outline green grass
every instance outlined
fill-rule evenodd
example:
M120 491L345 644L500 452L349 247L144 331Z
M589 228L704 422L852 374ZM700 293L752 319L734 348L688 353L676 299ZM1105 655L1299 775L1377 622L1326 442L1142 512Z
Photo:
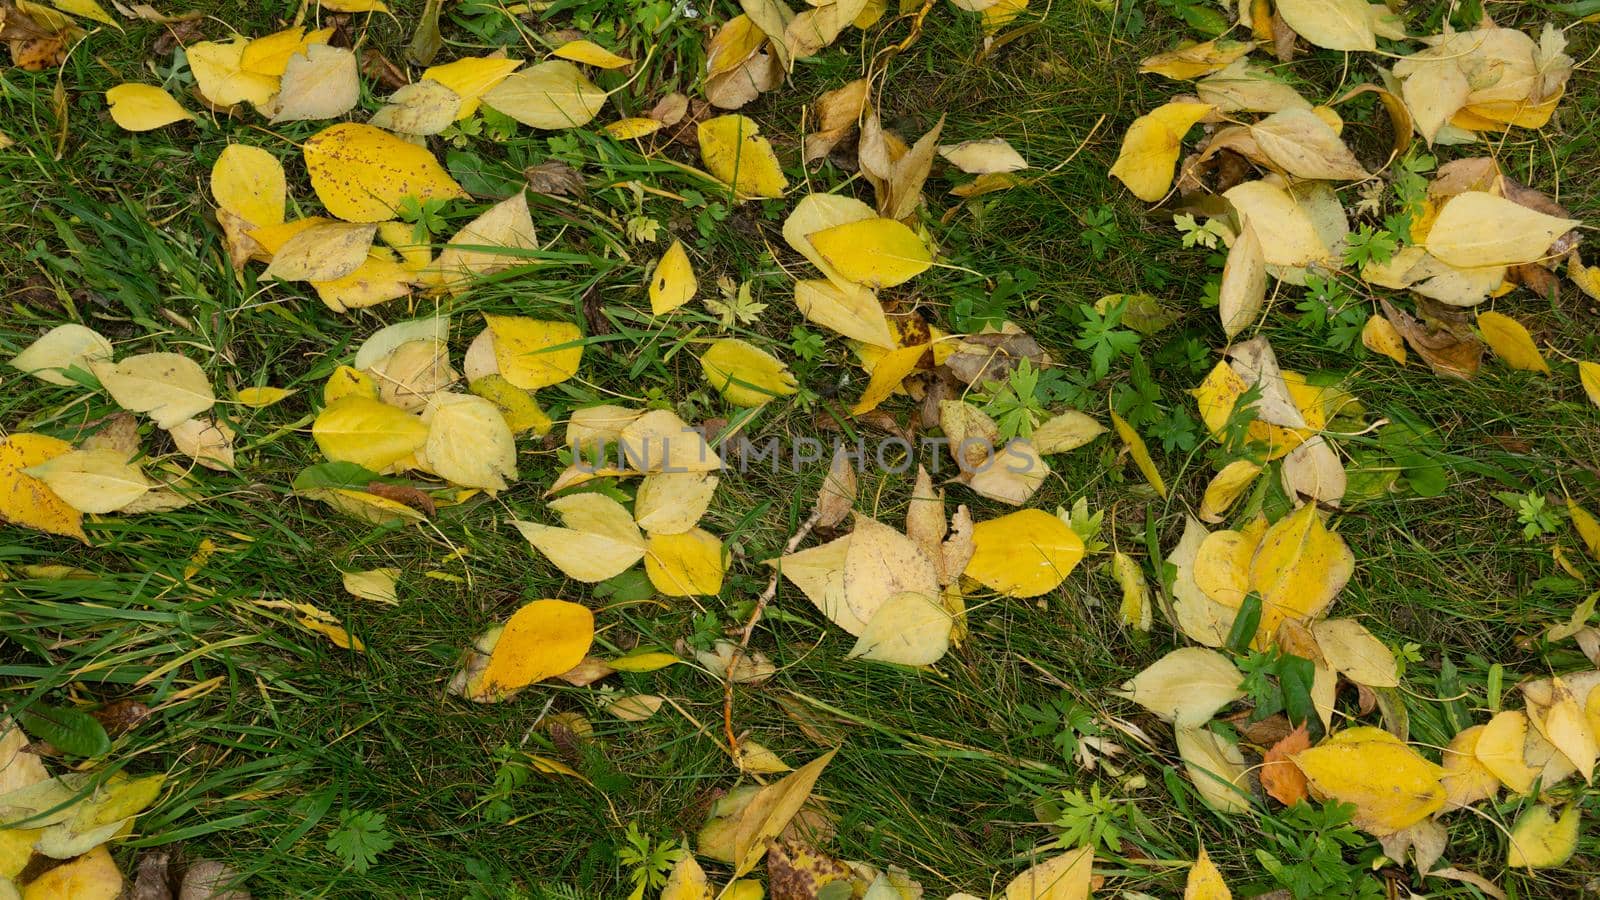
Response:
M346 316L330 314L312 294L232 276L205 196L208 166L230 139L264 145L285 159L297 197L311 198L295 148L320 122L269 129L252 116L128 136L107 121L101 91L172 64L147 55L159 26L98 31L66 64L67 142L50 104L56 73L0 72L0 127L19 144L0 155L0 284L6 285L0 349L7 356L55 323L84 321L130 352L173 348L201 361L219 387L278 384L301 392L268 410L224 408L241 435L238 472L195 471L207 499L182 511L96 521L92 548L7 527L0 530L0 682L5 704L138 699L157 710L107 757L135 773L168 772L169 789L117 855L127 872L140 848L176 843L243 869L256 896L508 896L570 886L582 897L623 896L628 874L615 857L630 823L658 839L692 838L712 800L741 781L720 748L722 684L691 665L609 679L607 686L672 698L652 720L628 724L605 715L599 690L545 684L504 705L467 705L444 692L462 647L530 597L582 600L599 612L597 655L706 639L742 622L776 552L806 514L823 472L726 478L703 527L728 537L736 558L720 598L622 603L566 580L507 526L509 518L543 518L542 489L562 467L555 448L522 442L519 483L501 498L443 510L432 529L371 529L290 493L293 474L320 458L308 432L323 378L373 329L412 313L403 301ZM836 856L907 868L932 897L1001 887L1051 835L1037 823L1036 803L1094 785L1140 809L1145 825L1102 870L1114 888L1173 897L1202 842L1242 896L1269 885L1254 852L1287 818L1281 809L1228 819L1205 810L1182 775L1169 728L1107 692L1176 645L1164 622L1147 639L1121 630L1106 558L1093 558L1039 602L970 597L971 639L927 674L844 660L849 641L785 584L754 641L781 673L767 685L738 691L736 726L795 764L823 751L815 736L844 743L817 789L838 817ZM880 106L886 124L913 138L945 112L944 141L1005 136L1048 176L957 209L942 168L928 183L930 227L949 263L888 294L950 330L958 301L986 297L997 275L1029 270L1039 282L1009 314L1045 344L1067 379L1081 379L1089 359L1074 347L1082 304L1111 293L1152 293L1183 317L1146 345L1166 408L1194 412L1187 395L1224 343L1202 293L1215 268L1105 174L1128 121L1182 88L1136 73L1137 60L1188 33L1155 4L1141 35L1114 34L1092 3L1053 3L1038 29L980 62L976 20L939 3L918 43L888 66ZM1436 428L1450 489L1432 499L1404 493L1353 506L1336 521L1357 557L1357 574L1336 605L1393 645L1419 644L1405 684L1414 740L1441 745L1451 735L1437 678L1445 654L1461 671L1462 702L1482 721L1489 664L1503 664L1506 682L1581 666L1577 652L1528 639L1567 614L1581 593L1491 493L1540 491L1600 503L1600 429L1566 362L1550 380L1489 365L1469 384L1327 349L1289 309L1275 310L1266 331L1288 368L1339 373L1374 421L1407 411ZM703 292L721 275L752 282L769 309L757 325L733 329L795 365L811 405L775 402L754 421L755 433L821 437L865 384L842 341L829 337L823 358L804 363L787 347L800 320L786 296L796 261L778 232L788 201L728 206L705 181L593 135L522 132L460 148L488 178L509 181L548 157L581 163L591 191L582 203L531 195L543 250L533 266L479 287L453 304L459 355L481 309L583 321L582 296L594 290L617 334L589 344L579 378L540 395L556 417L589 402L671 402L688 418L728 415L689 352L715 331L714 318L692 310L668 327L650 320L641 282L669 236L694 248ZM1108 439L1050 461L1056 472L1030 505L1050 510L1084 496L1107 517L1102 539L1142 558L1151 531L1169 548L1210 474L1204 450L1153 447L1174 499L1159 501ZM1596 213L1596 81L1580 70L1551 129L1514 135L1497 150L1508 170L1589 219ZM863 60L907 31L893 22L797 65L791 84L746 107L789 161L797 156L802 105L859 74ZM1489 820L1455 814L1446 858L1530 897L1576 897L1600 870L1592 829L1568 868L1531 877L1503 869L1505 837ZM104 396L5 375L0 427L77 438L114 409ZM636 57L657 46L644 75L616 94L603 118L642 111L668 89L692 90L701 64L697 28L677 21L655 39L628 32ZM1127 753L1091 772L1062 756L1026 711L1060 697L1090 711ZM1520 292L1498 302L1572 358L1600 358L1592 310L1569 289L1557 305ZM381 812L397 843L365 874L345 869L325 845L345 812ZM342 652L256 600L310 601L336 613L368 644L365 655ZM344 595L338 570L399 566L402 604L391 610ZM287 4L216 4L205 36L274 31ZM350 19L350 33L399 61L421 4L404 3L397 18ZM537 774L501 798L493 791L499 762L522 751L563 760L586 780ZM858 508L888 522L902 519L911 484L904 476L866 474ZM633 4L592 0L528 26L533 32L614 21ZM1337 96L1339 59L1328 53L1293 67L1309 96ZM558 711L587 714L596 729L590 745L554 741L538 722ZM1092 414L1132 378L1126 358L1082 389ZM494 46L447 17L445 60ZM1116 225L1101 256L1084 243L1085 221L1102 208ZM659 220L661 240L630 243L620 225L636 214ZM79 565L82 579L27 578L23 565ZM628 189L630 180L706 200L694 207ZM1371 113L1351 116L1357 144L1384 142ZM851 175L828 164L808 176L818 191L849 183ZM949 496L985 518L1004 509L956 487ZM164 434L144 425L146 452L171 453ZM1464 886L1433 880L1432 896L1474 897ZM1584 60L1595 39L1580 25L1571 55ZM1144 730L1148 745L1107 725L1113 716ZM191 576L184 570L206 539L217 548ZM466 202L448 209L452 229L479 209ZM1488 818L1508 824L1516 804L1503 802ZM499 799L509 823L485 815ZM1183 362L1185 341L1205 354Z

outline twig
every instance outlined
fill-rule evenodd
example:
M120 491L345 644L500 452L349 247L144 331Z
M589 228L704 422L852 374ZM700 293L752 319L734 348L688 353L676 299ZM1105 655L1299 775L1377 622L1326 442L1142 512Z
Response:
M781 573L780 567L774 567L769 583L757 600L754 608L744 627L738 644L730 658L725 674L725 686L723 707L725 735L731 755L737 764L740 752L740 743L733 726L734 674L738 665L743 659L753 632L763 615L766 606L774 598ZM813 511L786 543L782 555L789 555L807 538L819 521L821 512L819 507Z

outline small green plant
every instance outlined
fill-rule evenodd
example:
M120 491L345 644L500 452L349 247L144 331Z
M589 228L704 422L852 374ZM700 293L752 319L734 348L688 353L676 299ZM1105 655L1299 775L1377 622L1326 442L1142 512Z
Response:
M640 900L646 893L656 891L665 884L669 872L686 851L673 840L657 841L640 831L636 822L630 822L625 835L625 845L617 849L617 860L629 870L629 881L635 886L628 900Z
M995 421L1002 441L1008 441L1014 437L1031 438L1034 429L1048 413L1039 394L1039 372L1028 359L1022 359L1003 382L993 381L986 382L983 391L975 392L974 397Z
M1373 229L1370 225L1363 224L1347 236L1344 257L1347 265L1358 268L1369 263L1386 264L1391 261L1398 248L1398 242L1393 233L1385 229Z
M1518 522L1523 526L1524 537L1531 540L1546 534L1554 533L1560 526L1560 519L1555 509L1549 507L1545 496L1536 491L1531 491L1525 495L1512 492L1496 492L1494 495L1498 500L1517 513Z
M1403 158L1394 168L1393 187L1398 207L1384 219L1384 230L1393 235L1398 243L1409 242L1413 224L1423 211L1427 200L1427 191L1430 181L1426 174L1437 166L1436 158L1426 154L1412 153Z
M419 244L427 244L432 240L432 236L443 231L448 227L441 211L449 201L441 199L429 199L419 201L416 197L408 196L401 199L396 211L400 220L413 224L412 239Z
M790 334L790 347L799 358L808 362L821 358L826 353L826 344L824 338L819 334L800 326L794 326Z
M355 812L347 810L342 814L339 826L329 837L325 846L338 857L347 869L363 874L368 872L378 856L395 846L395 840L386 827L386 815L369 811Z
M1116 221L1114 208L1109 205L1100 205L1080 215L1082 229L1079 235L1079 243L1088 249L1095 260L1103 260L1111 249L1121 238L1120 229Z
M1356 344L1368 314L1337 278L1309 275L1306 280L1307 294L1295 307L1303 314L1299 322L1306 330L1323 334L1325 345L1334 350L1347 351Z
M1075 790L1063 791L1056 824L1059 831L1058 840L1061 846L1068 848L1091 846L1103 848L1109 854L1122 855L1122 836L1138 831L1143 823L1143 816L1132 801L1105 795L1097 782L1091 786L1088 794Z
M1087 496L1082 496L1075 501L1070 511L1057 507L1056 516L1068 525L1083 541L1087 553L1093 554L1105 549L1109 544L1097 539L1103 525L1105 511L1103 509L1090 514Z
M1253 704L1252 721L1259 721L1282 711L1293 724L1309 724L1316 716L1310 693L1315 671L1313 661L1275 650L1252 652L1236 661L1245 676L1241 686Z
M1375 900L1384 896L1384 886L1378 879L1372 878L1366 865L1345 859L1346 850L1367 847L1371 858L1371 841L1349 824L1356 808L1352 805L1327 804L1321 808L1302 802L1261 821L1269 847L1255 849L1256 859L1279 887L1287 891L1297 900L1312 900L1316 898L1345 898L1349 900Z
M1073 342L1075 347L1090 353L1090 370L1094 378L1102 378L1109 374L1111 364L1116 358L1133 353L1141 339L1137 333L1120 327L1129 302L1124 299L1106 308L1103 315L1091 304L1081 304L1079 309L1083 319L1080 328L1080 336Z
M1031 723L1028 733L1030 737L1049 739L1060 753L1063 761L1074 762L1083 736L1099 736L1102 728L1094 721L1092 710L1079 704L1064 694L1042 704L1021 706L1019 712Z
M1227 234L1225 227L1219 219L1209 219L1203 224L1198 223L1193 214L1181 214L1174 217L1174 223L1182 237L1182 246L1186 249L1198 246L1210 249L1216 249Z

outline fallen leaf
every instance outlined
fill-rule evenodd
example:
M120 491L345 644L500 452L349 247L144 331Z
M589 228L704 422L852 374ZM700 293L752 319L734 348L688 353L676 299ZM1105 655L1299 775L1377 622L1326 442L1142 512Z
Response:
M1318 180L1359 181L1370 176L1330 125L1311 110L1289 109L1272 114L1249 128L1250 134L1260 149L1276 167L1294 178Z
M750 872L766 853L770 842L784 831L806 803L818 778L837 751L831 750L777 781L760 789L750 800L739 817L733 834L732 857L736 877Z
M563 382L576 374L583 354L582 335L576 326L566 322L540 320L519 316L484 314L484 319L493 337L493 351L501 375L512 384L525 390L533 390Z
M1213 523L1221 522L1226 512L1242 495L1260 473L1262 467L1253 461L1243 459L1232 461L1213 477L1205 489L1198 515L1202 521Z
M1308 780L1315 795L1356 806L1353 824L1375 835L1391 834L1418 823L1443 807L1446 794L1440 781L1444 773L1440 767L1424 759L1417 752L1386 731L1371 727L1356 727L1343 730L1319 745L1291 756Z
M1473 753L1477 760L1513 792L1524 795L1530 792L1539 773L1525 761L1524 749L1528 735L1528 719L1524 712L1517 710L1505 710L1494 715L1478 734Z
M1086 549L1081 537L1057 517L1036 509L1024 509L996 518L975 523L972 530L973 552L963 574L990 589L1007 596L1022 597L1040 596L1058 587L1083 558Z
M1367 0L1278 0L1275 6L1277 12L1292 30L1313 45L1327 49L1349 51L1375 51L1377 47L1371 11Z
M1362 343L1367 349L1389 358L1402 365L1406 364L1406 351L1403 337L1393 324L1386 318L1377 313L1369 317L1361 332Z
M1094 847L1084 846L1036 864L1016 876L1007 884L1004 894L1005 900L1086 900L1090 896L1093 879L1092 867L1094 858Z
M704 515L719 481L718 476L705 472L665 472L645 476L637 490L634 506L634 517L639 527L652 534L678 534L691 530Z
M421 80L431 80L447 87L460 99L460 106L455 117L457 121L468 119L477 111L484 95L514 72L522 64L522 60L503 57L465 57L446 64L431 66L423 71Z
M1168 494L1166 484L1155 464L1143 439L1132 426L1113 410L1110 414L1114 428L1145 479L1160 497L1166 498Z
M1256 46L1255 42L1220 39L1190 45L1143 59L1138 72L1159 74L1175 80L1192 80L1224 69L1250 52Z
M608 93L594 85L573 63L558 59L546 61L508 75L482 94L482 101L494 109L524 124L544 130L562 130L586 125L596 117L604 105Z
M1205 848L1201 846L1197 859L1191 867L1187 876L1183 900L1232 900L1232 895L1220 872L1210 858Z
M73 450L24 469L22 474L43 481L55 495L81 513L103 514L113 512L133 502L149 491L152 486L139 467L117 450L103 449L99 450Z
M317 43L290 57L282 76L281 87L273 102L272 123L333 118L344 114L354 107L360 97L360 84L357 59L351 50Z
M1540 372L1548 375L1551 371L1528 331L1521 323L1510 317L1496 312L1488 311L1477 314L1477 325L1485 342L1500 360L1513 369Z
M1181 726L1174 729L1177 747L1191 781L1208 807L1225 814L1243 813L1250 809L1248 786L1249 770L1238 747L1210 730L1193 726Z
M421 417L428 430L423 448L430 468L439 476L456 485L481 489L491 496L507 488L507 479L516 479L516 450L512 431L497 407L491 401L475 395L441 392L432 395Z
M109 89L106 93L110 116L117 125L127 131L138 132L153 130L175 122L194 119L192 115L186 110L166 91L156 86L132 83L124 83Z
M722 393L729 402L737 406L758 407L778 397L793 395L799 388L794 376L780 360L743 340L731 338L715 340L700 357L700 363L707 382Z
M345 572L341 573L342 583L345 590L355 597L389 605L398 605L399 601L396 584L400 572L399 568L381 568L372 570Z
M109 362L114 354L111 343L97 332L83 325L70 323L57 326L34 341L11 359L10 366L48 383L64 386L72 386L78 383L63 374L63 370L76 367L87 371L94 362Z
M1244 677L1227 657L1208 648L1187 647L1172 651L1125 683L1114 694L1133 701L1159 717L1180 727L1204 725L1219 710L1244 696L1242 685Z
M314 224L291 237L276 251L262 277L291 281L327 282L342 278L352 273L366 261L376 233L376 225L329 221Z
M1020 171L1029 167L1026 161L1008 142L1000 137L981 140L972 140L953 145L943 145L938 148L938 154L964 173L977 175Z
M561 516L565 527L554 527L532 522L515 520L511 522L529 543L567 576L586 583L597 583L625 571L644 557L648 545L628 511L610 497L594 493L580 493L552 500L547 506Z
M1292 806L1308 798L1309 794L1307 778L1291 760L1294 755L1310 748L1311 744L1307 727L1303 722L1299 727L1276 743L1264 754L1260 777L1263 788L1267 794L1286 806Z
M327 405L313 422L312 433L319 448L330 460L352 462L374 471L381 471L426 445L430 430L420 417L372 398L356 395L349 395Z
M432 268L439 276L444 286L453 292L461 292L472 279L501 271L512 266L529 264L526 251L538 250L538 243L525 191L516 190L512 195L497 203L458 230L441 250Z
M279 89L279 77L247 71L242 67L243 55L250 41L240 38L227 42L200 41L189 44L183 48L197 87L204 99L217 107L230 107L242 102L247 102L258 108L265 107Z
M741 115L725 115L700 122L698 126L698 140L702 159L711 175L734 189L737 194L750 197L780 197L789 185L770 143L759 134L759 127L751 120Z
M675 240L658 261L650 276L648 292L652 314L659 316L678 308L693 299L698 289L698 284L690 261L681 241Z
M1565 865L1574 853L1579 838L1581 809L1576 803L1564 808L1558 819L1549 806L1534 805L1523 812L1511 830L1508 845L1507 865L1516 868L1553 868Z
M566 42L552 51L552 55L567 60L606 69L620 68L632 64L633 60L616 54L591 41L580 39Z
M1472 377L1480 367L1484 346L1477 338L1459 336L1446 329L1431 329L1407 313L1395 308L1385 299L1380 299L1380 304L1386 318L1437 374L1466 379Z
M1261 243L1253 226L1246 221L1228 254L1218 292L1219 304L1218 308L1226 336L1231 339L1253 324L1259 315L1264 301L1267 285L1267 271Z
M700 528L692 528L681 533L669 534L651 533L647 540L644 558L646 575L661 595L674 597L699 596L715 596L721 591L725 569L723 545L716 536Z
M1162 200L1170 189L1183 138L1190 128L1216 109L1208 103L1172 102L1136 119L1130 126L1124 138L1119 155L1108 174L1122 181L1139 199L1152 203Z
M1484 191L1466 191L1448 199L1422 243L1428 252L1447 264L1466 268L1524 264L1542 260L1557 238L1581 224L1576 220L1548 215Z
M216 400L211 385L199 364L177 353L158 352L130 356L113 365L108 361L90 361L91 370L116 403L127 411L147 414L158 427L168 428L209 410Z
M452 89L438 81L426 78L416 82L402 85L389 96L385 105L372 115L367 124L391 131L412 135L428 136L442 132L456 120L463 101Z
M1258 636L1275 634L1279 623L1287 619L1306 621L1315 620L1328 608L1354 572L1354 556L1339 535L1326 529L1320 512L1315 504L1307 504L1271 526L1262 537L1250 566L1250 584L1262 598L1262 614Z
M541 599L525 604L508 620L494 645L482 674L471 693L491 696L513 692L571 669L588 653L594 634L593 614L582 605L554 599Z

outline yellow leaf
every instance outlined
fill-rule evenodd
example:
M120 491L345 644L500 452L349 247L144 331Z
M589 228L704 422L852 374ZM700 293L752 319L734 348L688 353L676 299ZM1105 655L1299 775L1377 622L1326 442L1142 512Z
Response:
M292 57L305 54L313 44L325 44L334 32L332 28L318 29L308 33L301 27L295 27L250 40L242 51L240 65L242 70L259 75L278 79L284 75Z
M713 900L714 893L705 873L692 854L684 853L676 862L663 885L659 900Z
M1528 794L1539 771L1528 765L1525 759L1525 749L1528 733L1528 718L1521 710L1505 710L1493 716L1480 732L1473 752L1479 762L1515 793Z
M71 386L78 384L61 371L73 367L88 370L93 362L107 362L112 358L113 349L109 341L97 332L82 325L71 323L55 327L29 345L9 361L11 366L51 384Z
M25 473L26 469L43 464L72 452L71 445L52 437L28 433L13 433L0 442L0 520L49 533L76 538L86 544L88 540L82 529L82 514L53 492L46 483Z
M114 365L107 362L91 362L91 370L119 406L131 412L146 413L160 428L168 428L209 410L215 401L213 390L203 371L197 363L179 354L160 352L131 356Z
M260 409L275 405L296 392L292 390L269 386L240 388L235 394L235 400L239 403L250 408Z
M1007 884L1004 894L1005 900L1086 900L1090 897L1092 882L1093 846L1085 846L1062 854L1037 864L1016 876Z
M209 102L219 107L230 107L241 102L248 102L257 107L265 106L279 90L279 79L274 76L263 75L241 69L243 52L250 41L240 38L227 42L200 41L185 46L186 57L200 93Z
M512 266L527 264L526 254L518 251L536 250L538 245L525 190L518 190L460 228L441 251L433 266L444 286L453 291L460 291L472 278L493 273Z
M619 452L627 468L640 473L667 472L683 473L716 471L722 467L722 460L711 448L700 431L689 426L670 410L653 410L635 417L623 426L618 436Z
M1255 47L1255 42L1219 39L1196 44L1150 57L1142 61L1138 70L1142 73L1153 73L1177 80L1190 80L1222 70L1234 61L1243 57Z
M1050 473L1050 467L1027 440L1016 438L991 454L974 469L962 472L960 479L979 495L1014 506L1021 506L1036 493Z
M1258 235L1271 236L1262 242L1263 260L1270 266L1302 267L1317 264L1337 265L1330 242L1333 237L1342 238L1342 221L1334 224L1329 235L1325 236L1314 213L1316 209L1308 200L1311 195L1303 191L1286 189L1280 182L1260 180L1237 185L1224 193L1224 197L1233 205L1243 223L1248 224Z
M1340 536L1327 530L1316 505L1308 503L1271 526L1263 536L1250 567L1251 586L1262 598L1262 614L1257 640L1270 640L1285 619L1314 620L1325 611L1353 574L1355 558Z
M1193 579L1201 591L1213 601L1234 610L1238 609L1251 589L1249 567L1259 542L1260 532L1220 530L1207 535L1197 550L1193 565Z
M852 612L845 598L845 569L851 537L847 536L824 544L767 561L768 565L774 566L809 599L824 616L851 634L858 635L866 627L866 622Z
M1392 651L1357 621L1350 619L1329 619L1313 623L1312 630L1318 648L1327 664L1353 682L1371 688L1393 688L1399 686L1398 667Z
M652 314L660 316L683 305L695 296L698 286L691 263L681 241L675 240L660 259L650 276L648 291Z
M430 67L422 73L422 78L432 80L444 85L460 98L460 107L456 115L457 122L471 117L477 110L484 94L505 79L521 65L522 61L517 59L485 57L466 57L450 63Z
M1261 466L1249 460L1241 459L1229 463L1208 483L1203 496L1199 514L1200 520L1213 523L1220 522L1227 511L1254 481L1261 471Z
M1559 676L1551 680L1551 701L1540 709L1529 703L1527 711L1545 737L1574 767L1587 783L1592 783L1597 755L1600 751L1594 734L1591 730L1583 708L1573 693Z
M605 103L607 93L595 85L573 64L564 60L549 60L511 74L483 94L482 101L494 109L529 126L544 130L559 130L583 126L594 119Z
M1244 696L1243 675L1225 655L1207 648L1185 647L1170 652L1112 693L1133 701L1166 721L1181 727L1201 726L1222 708Z
M1556 217L1525 207L1510 200L1482 191L1468 191L1453 196L1445 204L1423 243L1428 252L1447 264L1464 268L1526 264L1544 259L1552 243L1563 234L1580 225L1581 221Z
M266 261L270 261L272 255L279 251L288 241L300 233L312 227L334 221L324 217L315 216L282 223L249 229L247 236L259 245L252 257Z
M1144 441L1134 428L1113 410L1111 416L1114 429L1123 441L1135 463L1148 483L1152 486L1160 497L1166 498L1168 493L1165 483L1152 458Z
M582 336L577 326L564 322L539 320L526 317L484 314L485 320L494 337L494 353L501 375L514 386L527 390L534 390L563 382L576 374L583 354Z
M1188 102L1172 102L1134 120L1125 135L1119 156L1108 174L1122 181L1139 199L1152 203L1161 200L1170 190L1183 138L1190 128L1215 109L1211 104Z
M318 0L319 5L324 9L336 12L351 13L384 13L389 11L388 5L381 0Z
M1220 872L1210 858L1202 845L1197 859L1191 868L1187 877L1183 900L1232 900L1232 895Z
M344 397L355 396L377 400L377 389L370 376L354 367L340 365L328 378L323 387L323 399L325 406L330 406Z
M766 41L767 36L747 14L741 14L729 20L718 29L706 47L706 76L708 80L736 70L748 59L757 52Z
M699 359L707 381L723 393L727 400L737 406L752 407L760 406L777 397L795 394L798 385L793 375L781 361L745 341L731 338L723 338L714 342Z
M323 130L306 141L302 148L313 189L331 214L345 221L371 223L394 218L401 200L410 196L420 201L464 198L468 196L426 149L373 126L355 123L341 123Z
M115 27L119 27L107 11L95 0L50 0L51 4L57 9L72 15L88 19Z
M381 568L372 570L348 572L342 573L342 584L345 590L357 598L369 600L390 605L398 605L399 601L396 585L400 570L396 568Z
M630 117L607 124L603 129L612 137L618 140L635 140L654 133L663 127L663 123L656 119L641 117Z
M848 281L874 288L891 287L904 283L927 269L932 263L932 254L917 234L899 221L885 218L872 218L833 226L804 236L832 269Z
M1578 361L1578 365L1581 384L1586 394L1593 404L1600 408L1600 364L1587 361Z
M1068 410L1052 417L1034 429L1030 442L1039 454L1053 454L1067 452L1087 444L1106 431L1105 427L1085 414L1074 410Z
M534 436L541 437L549 432L554 423L538 404L530 392L516 387L499 374L491 374L473 380L468 387L470 392L491 402L496 406L513 435L531 432Z
M567 671L582 661L592 645L594 630L594 616L585 606L556 599L541 599L525 604L509 619L494 646L474 693L489 695L511 692Z
M1442 754L1442 767L1445 773L1442 783L1446 791L1445 811L1462 808L1495 796L1502 782L1476 757L1476 748L1484 726L1477 725L1461 730Z
M698 140L703 162L711 175L734 189L740 196L779 198L787 188L788 183L770 143L759 135L759 127L751 120L741 115L725 115L700 122L698 126Z
M1199 726L1179 726L1174 733L1176 744L1190 779L1208 806L1223 814L1238 814L1249 810L1249 770L1237 745L1209 730Z
M868 620L848 656L910 666L931 665L944 655L950 644L952 619L938 596L916 591L904 591L891 596L882 602Z
M1407 360L1407 351L1402 337L1392 323L1381 314L1373 314L1367 321L1361 333L1362 343L1367 349L1392 359L1403 366Z
M733 856L736 878L750 872L766 853L769 841L781 834L806 803L818 778L837 751L831 750L783 778L760 789L751 799L741 814L733 835Z
M810 194L800 200L784 222L782 232L786 242L826 276L829 281L842 290L864 290L835 271L806 237L811 234L839 225L876 218L876 213L872 207L855 198L836 194ZM857 337L882 346L893 347L894 343ZM842 331L853 338L858 336Z
M315 224L289 237L274 254L262 277L291 281L329 282L350 275L368 259L376 231L376 225L329 221Z
M659 651L651 652L635 652L619 658L607 661L607 665L616 671L640 673L653 672L684 661L673 654Z
M1292 30L1313 45L1327 49L1349 51L1375 51L1377 44L1368 0L1278 0L1275 6L1278 13Z
M28 883L21 893L22 900L114 900L123 892L124 880L114 861L104 846L100 846L79 857L47 871Z
M688 531L675 534L650 534L644 557L646 576L660 593L666 596L715 596L721 589L724 572L724 557L722 543L716 536L700 528L693 528Z
M405 134L427 136L441 133L456 120L462 101L449 87L430 79L424 79L400 87L388 97L387 104L372 115L368 121L370 125ZM408 224L404 230L411 230Z
M1384 730L1368 727L1348 728L1318 746L1293 755L1290 759L1304 772L1315 795L1355 805L1354 825L1380 837L1410 827L1442 808L1447 794L1440 781L1445 772Z
M581 39L569 41L551 52L556 57L605 69L613 69L629 65L634 61L616 54L590 41Z
M610 497L594 493L580 493L550 501L549 507L561 516L565 527L554 527L532 522L512 520L513 524L529 543L569 577L588 583L597 583L625 571L645 555L647 544L628 511Z
M411 454L427 442L430 428L419 417L374 399L351 393L326 406L313 423L313 436L323 454L331 460L352 462L374 471L380 471Z
M647 475L642 481L636 493L634 508L635 520L640 527L651 534L678 534L692 529L704 514L719 481L717 476L704 472L664 472Z
M796 281L794 297L797 308L807 320L869 345L892 350L896 343L885 313L874 292L867 288L851 283L843 287L832 282L819 280Z
M962 574L1003 595L1019 597L1039 596L1056 588L1083 558L1085 550L1081 537L1057 517L1036 509L1024 509L996 518L976 523L973 529L974 551Z
M1254 323L1261 311L1267 286L1267 271L1261 242L1254 227L1247 220L1228 254L1219 290L1219 312L1226 336L1231 339Z
M513 434L497 406L489 400L475 395L440 392L431 398L421 420L428 426L428 436L424 446L428 463L434 473L455 485L483 489L490 497L507 487L507 479L516 479L516 451Z
M920 344L891 351L878 360L871 373L871 378L861 397L851 408L851 415L858 416L873 410L897 390L905 379L916 370L918 364L928 349L928 345Z
M1574 527L1586 549L1592 558L1600 561L1600 520L1579 505L1569 497L1567 501L1567 510Z
M938 148L938 154L964 173L979 175L1015 172L1029 168L1027 162L1008 142L1001 138L967 141L953 145L945 145Z
M1198 553L1208 535L1203 525L1195 518L1188 516L1185 521L1185 528L1177 544L1166 554L1166 560L1176 569L1171 589L1173 619L1180 630L1192 640L1209 647L1219 647L1224 644L1237 610L1214 601L1198 584L1195 575Z
M354 52L346 48L318 43L291 57L283 74L279 91L272 101L270 122L274 124L285 122L324 119L340 116L350 111L360 99L359 66Z
M338 511L358 520L380 525L408 524L424 521L425 517L421 512L398 501L361 491L348 489L311 489L297 492L303 496L326 503Z
M110 116L117 125L127 131L138 132L153 130L175 122L194 118L168 92L156 86L132 83L124 83L110 89L106 93Z
M885 603L899 594L908 592L923 595L936 604L939 591L938 573L932 561L916 542L894 528L858 513L855 526L845 547L843 571L843 608L831 619L853 635L862 636Z
M1280 170L1295 178L1311 180L1358 181L1370 176L1340 138L1337 130L1313 110L1287 109L1273 114L1248 128L1248 132L1264 156Z
M1153 608L1149 587L1142 571L1136 562L1126 554L1119 551L1113 554L1112 571L1122 590L1122 601L1120 609L1120 620L1122 624L1147 632L1152 628Z
M1511 317L1488 310L1477 315L1477 324L1485 342L1504 363L1514 369L1550 374L1550 369L1528 331L1523 325Z
M79 512L97 514L113 512L131 503L149 491L152 486L139 467L129 462L126 455L115 449L72 450L25 469L24 474L44 482L55 494Z
M736 764L742 772L760 774L779 774L792 771L792 767L787 764L772 750L753 740L743 740L738 746ZM760 900L759 893L755 900Z
M1548 806L1536 805L1529 808L1519 817L1510 834L1507 863L1511 867L1534 868L1553 868L1565 865L1574 853L1578 842L1581 807L1577 804L1569 804L1557 820Z

